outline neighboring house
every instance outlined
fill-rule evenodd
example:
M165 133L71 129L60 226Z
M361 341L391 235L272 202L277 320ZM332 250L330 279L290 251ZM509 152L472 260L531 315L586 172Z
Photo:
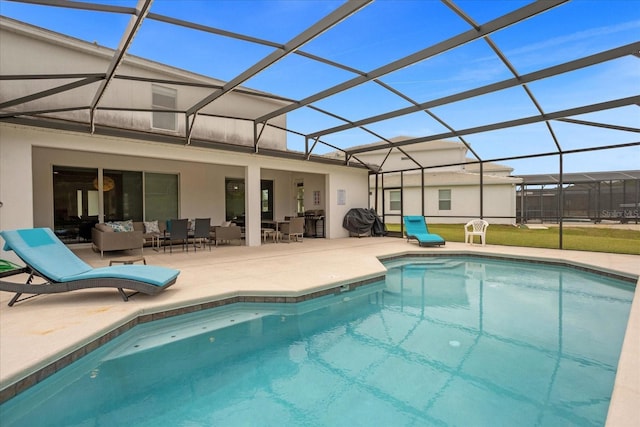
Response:
M482 217L491 223L502 224L516 224L516 185L523 181L519 178L510 177L513 168L495 163L483 163L482 167L483 175L481 188L480 164L467 157L467 147L462 143L447 141L433 141L401 147L402 151L394 149L389 152L388 143L378 143L382 149L358 154L359 160L369 165L372 170L379 170L385 173L378 176L376 195L376 175L370 176L370 206L375 206L377 196L377 210L387 223L399 223L402 215L425 215L432 223L461 223L473 218ZM424 167L424 194L422 190L423 183L419 167ZM408 139L408 137L396 137L392 142ZM448 165L440 167L435 165Z
M254 121L244 119L281 108L282 102L265 94L240 88L199 110L190 137L185 139L185 115L175 112L197 102L225 83L138 57L126 56L102 93L101 86L116 54L113 50L0 16L0 201L0 229L50 227L71 242L87 241L86 228L99 221L114 219L152 220L157 219L210 217L215 225L237 216L245 222L247 245L260 245L262 220L276 219L310 210L322 210L325 214L325 236L329 238L345 237L349 233L342 228L342 219L349 209L367 204L368 172L363 168L346 167L338 162L305 161L303 154L288 151L285 131L286 116L269 121L277 126L260 129L259 145L254 145ZM112 105L122 105L123 99L130 105L125 109L113 109Z

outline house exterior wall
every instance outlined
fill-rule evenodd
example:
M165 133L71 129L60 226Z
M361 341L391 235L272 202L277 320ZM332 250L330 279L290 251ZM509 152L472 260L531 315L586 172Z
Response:
M464 163L465 159L466 148L459 144L451 143L447 143L445 147L439 148L429 148L423 144L416 144L417 147L406 146L402 148L407 154L421 165L425 167L447 164ZM410 159L404 154L396 150L394 150L384 163L384 170L391 171L395 170L412 169L419 167ZM386 149L383 154L376 151L369 153L360 154L359 157L366 159L366 162L380 165L386 155ZM458 171L463 169L463 165L438 167L437 171Z
M0 229L9 229L53 226L53 200L52 165L92 167L140 171L179 173L179 211L181 217L212 217L212 224L224 220L224 178L233 176L243 178L247 167L259 168L260 172L258 179L275 179L275 214L277 219L295 213L295 195L293 191L293 180L302 179L309 190L305 197L305 206L312 206L313 189L320 191L321 205L317 208L324 209L327 216L326 238L348 237L348 233L342 226L342 218L351 207L367 206L367 171L359 169L288 159L142 141L28 127L14 124L0 123L0 199L3 203L0 213ZM337 205L336 189L345 189L347 196L345 205ZM259 211L252 213L259 223Z
M516 207L515 202L515 186L510 184L506 185L488 185L484 187L483 213L480 213L480 200L479 185L444 185L436 187L425 187L424 192L425 207L424 214L430 222L447 224L464 223L471 219L482 217L491 223L498 224L515 224ZM422 215L421 196L421 187L404 187L403 194L402 215ZM392 210L389 198L388 189L385 199L385 222L398 225L401 221L401 212L397 210ZM451 210L439 210L439 189L451 189ZM382 191L378 190L379 204L382 200Z
M95 115L95 124L124 129L159 133L178 137L186 134L185 114L176 114L177 127L175 131L152 128L152 111L119 111L107 109L115 106L136 109L152 109L152 89L154 85L176 90L176 110L185 111L222 86L224 82L128 55L118 68L117 76L133 76L139 79L114 78L110 81L98 105ZM108 68L114 54L110 49L7 19L0 18L0 61L5 75L43 75L68 74L71 62L75 74L104 74ZM236 117L247 119L260 116L283 106L282 102L260 96L252 96L236 91L225 93L223 98L204 106L195 117L191 138L247 146L252 146L254 142L254 129L252 121L227 118ZM102 80L77 88L34 100L19 107L11 107L14 111L55 109L91 105L101 84ZM80 81L82 77L55 80L45 79L8 80L1 83L0 102L15 99L73 82ZM262 148L286 150L286 133L282 130L269 126L262 131L259 143ZM89 109L85 108L77 110L49 113L49 117L84 123L90 123ZM143 82L140 78L208 85L208 87L161 83ZM270 124L284 128L286 124L286 116L270 119Z
M404 153L394 149L383 164L383 171L393 171L378 176L377 205L376 207L376 180L374 174L369 178L370 192L370 206L374 207L380 215L384 215L384 222L397 224L401 223L401 215L425 215L431 222L442 223L466 223L469 219L483 217L491 223L504 224L515 224L516 206L516 186L521 180L510 176L511 168L497 163L487 163L483 164L482 194L483 200L482 211L480 206L481 190L480 164L468 163L466 156L468 150L464 144L450 141L431 141L403 147ZM368 163L379 164L383 159L379 151L360 153L360 158ZM440 210L439 190L451 190L450 209ZM390 195L392 191L399 191L402 186L402 211L398 209L393 210ZM422 167L428 168L423 171L410 169L418 167L407 155L419 162ZM396 141L401 141L407 137L398 137ZM441 167L431 167L437 165L453 165ZM424 210L422 204L424 194Z

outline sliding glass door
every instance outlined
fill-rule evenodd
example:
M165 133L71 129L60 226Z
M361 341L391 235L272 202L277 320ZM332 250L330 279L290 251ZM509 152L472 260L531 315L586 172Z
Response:
M142 172L111 170L104 169L103 175L104 215L105 221L120 221L124 220L143 221L143 202L142 179Z
M100 187L99 169L59 166L53 166L54 231L59 238L67 243L87 242L91 241L91 229L99 220L101 213L105 221L134 220L132 221L155 220L163 221L178 217L178 175L106 169L102 172L102 187ZM100 208L100 190L102 190L102 212Z
M148 173L144 173L145 189L145 220L150 221L157 220L161 222L169 219L178 218L178 175L174 174Z
M53 166L53 175L54 233L64 242L91 241L91 227L97 222L99 213L98 204L98 190L97 185L98 169L84 168Z

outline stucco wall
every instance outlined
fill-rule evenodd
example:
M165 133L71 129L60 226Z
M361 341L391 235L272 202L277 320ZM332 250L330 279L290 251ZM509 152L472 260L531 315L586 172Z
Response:
M3 68L3 75L69 74L69 64L73 63L73 73L101 74L107 70L114 54L111 49L0 18L0 62ZM254 130L252 121L227 118L232 117L252 119L285 105L283 102L260 96L252 96L235 91L201 108L193 124L192 138L248 146L253 146ZM158 63L127 55L118 69L117 76L131 76L166 81L179 81L200 85L194 86L165 83L155 85L176 90L176 110L185 111L216 91L224 82ZM97 107L114 107L147 110L152 108L152 83L116 77L110 81ZM8 108L10 109L46 110L90 105L102 81L96 81L71 90L36 99L25 105ZM152 131L152 113L148 111L130 111L101 109L95 110L95 124L119 128L148 131ZM51 89L53 82L46 79L5 81L0 94L0 101L18 99L25 95ZM286 132L268 125L261 133L260 147L286 150ZM89 108L73 110L50 113L50 116L72 121L90 123ZM177 129L173 131L154 129L155 132L177 137L185 134L185 114L176 114ZM270 119L270 124L286 127L286 115ZM62 79L54 85L70 83L67 79Z
M426 187L424 191L425 205L425 216L430 217L430 222L437 223L465 223L470 219L480 217L480 187L467 185L443 185L438 187ZM511 184L502 185L488 185L484 187L482 216L492 224L515 224L515 186ZM403 193L403 215L422 215L421 196L420 187L405 187ZM439 189L451 189L451 210L439 210ZM391 223L400 223L400 211L391 211L388 191L385 200L385 221ZM382 200L381 191L379 191L379 204Z

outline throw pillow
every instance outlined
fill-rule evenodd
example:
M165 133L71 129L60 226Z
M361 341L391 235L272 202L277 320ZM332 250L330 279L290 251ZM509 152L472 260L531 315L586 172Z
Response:
M106 224L110 226L115 232L129 232L134 230L133 226L133 222L132 220L128 220L126 221L115 221L107 222Z
M155 220L153 221L145 221L144 223L145 233L148 234L156 233L160 233L158 222L159 221Z

